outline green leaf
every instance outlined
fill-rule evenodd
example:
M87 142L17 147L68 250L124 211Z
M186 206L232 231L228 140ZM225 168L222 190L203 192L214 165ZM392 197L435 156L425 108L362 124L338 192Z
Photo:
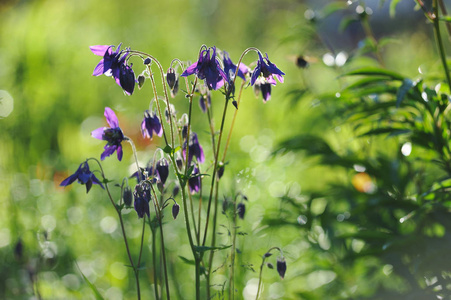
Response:
M190 260L182 256L178 256L183 262L189 265L195 265L195 261L194 260Z
M395 17L396 7L400 1L401 0L392 0L390 4L389 10L389 14L391 18L394 18Z
M167 145L163 148L162 147L163 152L164 152L168 154L174 153L173 152L173 150L171 146Z
M231 247L233 245L227 245L229 246L216 247L200 246L194 246L195 251L201 253L205 252L206 251L217 250L221 250L226 249Z
M398 90L397 95L396 107L399 107L401 103L405 96L408 92L415 84L413 81L407 78L405 78L401 86Z
M390 78L394 80L401 80L401 81L405 79L405 77L395 72L384 69L382 69L375 67L365 67L363 68L357 69L343 74L342 76L368 75L373 76L384 76Z
M411 130L402 128L395 128L389 127L387 128L379 128L370 130L365 133L360 135L360 137L367 136L375 135L386 134L388 133L390 137L392 136L396 136L404 134L408 134L411 133Z
M93 292L97 300L104 300L104 299L100 293L97 289L82 272L77 263L75 263L77 267L83 278Z

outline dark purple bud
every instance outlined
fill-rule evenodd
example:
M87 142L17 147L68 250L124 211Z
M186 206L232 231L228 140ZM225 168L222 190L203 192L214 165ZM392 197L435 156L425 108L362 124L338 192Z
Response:
M267 267L270 269L274 269L274 267L272 263L267 263Z
M283 279L287 268L287 266L284 258L278 258L277 261L277 270L281 278L282 279Z
M172 208L172 215L174 219L176 219L179 213L180 207L177 203L175 203Z
M128 186L126 186L123 191L123 195L122 196L124 204L128 207L130 207L132 203L133 198L133 194L130 187Z
M166 80L170 89L173 89L175 86L177 80L176 76L175 71L173 68L169 68L166 75Z
M182 136L183 140L185 140L187 136L188 128L187 124L186 126L185 124L182 128Z
M265 253L263 257L266 258L272 256L272 253L268 252L266 253Z
M218 178L218 179L222 178L222 177L224 173L225 167L224 163L220 162L218 168L217 172Z
M182 170L183 166L183 161L181 157L182 156L177 156L176 160L176 164L179 170Z
M128 65L122 64L120 68L120 72L119 77L120 86L124 89L126 93L130 95L133 94L135 83L135 76L132 68Z
M209 91L206 94L202 95L201 96L199 100L199 105L202 111L202 112L206 113L207 112L207 108L211 106L211 95Z
M234 100L233 99L232 103L236 109L238 109L238 105L236 101Z
M21 239L19 237L19 239L16 244L14 248L14 253L16 260L20 261L22 259L23 255L23 244Z
M172 192L172 196L175 197L177 196L180 190L180 187L177 185L175 185Z
M164 185L168 177L169 173L169 166L168 162L165 158L161 158L156 164L156 170L159 178L162 184Z
M237 213L240 219L244 219L245 210L245 206L244 203L239 203L237 206Z
M145 76L141 74L140 74L137 79L138 81L138 88L141 89L145 81Z
M178 92L179 88L179 80L177 77L174 85L174 86L170 91L171 93L171 97L174 98Z
M146 214L149 218L150 216L149 203L151 199L150 186L146 183L144 184L140 184L136 185L134 193L134 200L135 198L134 205L135 210L137 213L139 218L143 218Z
M148 56L144 61L143 63L146 65L147 65L151 63L151 60Z

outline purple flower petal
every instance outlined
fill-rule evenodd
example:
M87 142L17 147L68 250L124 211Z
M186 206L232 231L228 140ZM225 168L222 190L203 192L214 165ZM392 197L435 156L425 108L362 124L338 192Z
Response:
M90 49L94 54L100 56L104 56L106 52L111 46L107 45L94 45L96 46L91 46Z
M122 159L123 154L122 147L120 144L118 147L117 145L117 157L120 162Z
M95 68L92 75L94 76L98 76L104 74L104 60L102 59Z
M106 119L108 124L109 124L111 128L115 128L119 127L119 123L115 113L114 112L111 108L107 107L105 107L104 115Z
M103 135L105 128L106 127L101 127L91 132L91 136L98 139L103 140Z

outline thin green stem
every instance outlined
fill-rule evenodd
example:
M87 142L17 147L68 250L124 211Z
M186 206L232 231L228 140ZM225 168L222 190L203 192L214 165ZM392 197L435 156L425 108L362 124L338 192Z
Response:
M161 248L163 263L164 273L165 285L166 289L167 299L170 299L169 283L168 278L166 259L165 248L164 243L164 239L162 219L162 209L161 209L157 200L158 198L156 194L156 192L152 184L150 184L151 189L154 196L152 200L153 200L154 205L157 219L159 224L161 240Z
M444 69L447 81L449 91L450 91L451 94L451 79L446 59L446 56L440 31L440 27L438 15L438 5L437 0L433 0L433 9L435 16L434 20L433 21L434 26L434 30L436 37L439 50L439 52Z
M153 267L154 285L154 289L155 299L158 300L160 299L158 285L158 278L156 254L156 234L154 229L152 226L150 218L149 220L149 226L151 230L152 234L152 255Z
M141 299L140 292L139 275L139 271L136 267L133 261L128 243L124 224L120 209L119 209L115 203L111 194L108 187L108 183L105 183L105 189L107 192L109 199L111 203L115 209L118 215L121 227L121 229L129 261L134 272L137 289L137 294L138 300ZM105 176L104 171L101 164L100 163L96 158L90 158L86 160L92 160L96 161L99 166L101 173L103 179L106 180Z

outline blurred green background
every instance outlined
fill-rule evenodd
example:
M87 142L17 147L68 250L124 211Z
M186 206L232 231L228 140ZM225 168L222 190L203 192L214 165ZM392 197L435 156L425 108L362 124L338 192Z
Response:
M305 205L303 189L321 189L329 179L350 186L352 177L318 165L316 161L294 152L272 154L278 143L296 134L305 133L326 136L340 150L357 143L348 127L332 123L326 115L334 114L333 107L318 105L317 95L338 92L340 67L329 67L321 60L326 52L335 55L342 51L357 58L345 66L349 69L364 65L376 65L374 57L358 54L359 44L364 35L360 25L351 26L343 32L336 31L342 18L355 14L355 6L346 10L344 1L335 1L345 10L333 14L317 24L306 19L308 8L326 17L325 7L332 1L248 0L132 1L14 1L0 2L0 89L3 97L0 103L2 140L0 147L0 299L29 299L36 291L35 281L43 299L86 299L95 297L77 270L76 264L107 299L133 298L135 294L132 272L124 266L127 261L114 211L102 190L95 186L87 196L84 187L77 185L61 189L59 183L75 171L80 163L89 157L99 158L104 144L89 135L92 130L104 125L103 111L105 106L113 108L125 133L136 141L142 165L151 159L159 140L145 141L139 132L142 115L152 96L150 85L128 97L110 78L90 76L99 59L88 50L90 45L119 44L153 54L166 69L173 58L195 61L202 43L228 51L235 63L243 50L251 46L257 47L286 73L285 82L274 87L272 99L264 105L250 87L245 90L231 146L223 191L225 197L232 191L242 191L249 199L245 220L239 225L248 234L237 238L242 253L236 279L239 298L252 299L256 286L261 256L272 246L283 247L288 266L286 277L282 282L275 271L264 270L264 299L297 299L299 290L309 292L312 299L322 299L330 290L322 287L339 278L348 291L358 284L369 296L372 290L369 283L359 283L359 275L365 273L366 266L378 263L368 260L347 271L344 265L340 275L317 265L334 262L326 256L329 246L325 237L315 249L307 240L326 234L318 226L309 232L301 231L302 218L284 219L281 197L288 196L301 206ZM415 78L420 66L433 74L438 67L430 26L424 24L421 13L413 10L413 1L400 1L397 19L389 19L388 12L389 1L367 1L373 9L376 38L391 36L399 40L383 49L386 67ZM171 262L171 285L180 297L193 294L193 270L177 257L190 255L181 217L165 224L166 242ZM104 166L108 179L119 182L133 170L134 163L130 147L126 144L122 163L113 156L105 159ZM211 156L206 117L195 106L195 128L207 154ZM132 210L125 220L134 247L139 245L140 223ZM143 277L143 299L152 299L151 266L149 262ZM219 93L212 97L218 127L223 100ZM178 111L187 111L186 99L180 95L172 100ZM294 64L300 54L310 61L309 69L301 69ZM226 276L220 269L213 282L219 292ZM309 92L300 102L293 91L308 88ZM257 59L253 53L243 60L249 64ZM264 220L278 218L284 221L274 225ZM18 255L17 244L21 240L24 254ZM316 203L319 213L324 207L324 199ZM134 61L135 73L139 73L140 61ZM231 226L223 216L219 224ZM329 296L336 295L336 289L331 289Z

